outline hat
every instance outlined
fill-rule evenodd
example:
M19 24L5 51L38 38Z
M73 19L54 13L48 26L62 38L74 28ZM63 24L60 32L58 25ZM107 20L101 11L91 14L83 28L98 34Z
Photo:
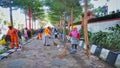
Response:
M77 28L77 26L73 26L73 30L75 28Z
M10 23L8 23L8 27L12 26L12 24Z

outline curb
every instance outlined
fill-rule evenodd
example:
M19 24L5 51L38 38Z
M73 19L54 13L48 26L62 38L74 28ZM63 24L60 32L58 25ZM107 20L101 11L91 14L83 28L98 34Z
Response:
M13 49L11 49L6 52L2 54L0 54L0 60L4 59L5 58L14 52L18 50L15 48ZM34 38L30 39L26 42L22 43L22 46L25 45L33 40L33 39ZM21 45L21 44L20 43L20 45Z
M95 45L91 44L90 47L90 52L94 55L100 58L110 64L116 67L116 68L120 68L120 52L116 53L107 49L99 47ZM82 38L79 42L79 46L83 48L84 49L86 49L86 46L83 39ZM68 36L66 36L69 41L70 39L70 37Z

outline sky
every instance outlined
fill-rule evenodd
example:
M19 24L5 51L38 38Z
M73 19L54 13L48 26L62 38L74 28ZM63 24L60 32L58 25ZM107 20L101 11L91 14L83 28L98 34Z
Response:
M16 10L13 10L12 14L13 12L13 21L16 23L24 24L25 22L25 15L22 13L21 13L20 9ZM4 14L3 15L2 19L8 21L6 22L10 22L10 15L9 8L4 8L0 7L0 14ZM1 16L0 15L0 17L1 17Z
M108 6L108 11L112 11L115 10L120 9L119 5L120 6L119 2L120 4L120 0L111 0L108 2L105 0L96 0L98 1L91 0L91 3L94 4L94 8L98 8L97 7L105 5L106 2ZM25 16L20 10L20 9L16 10L13 10L13 21L17 23L25 24ZM9 8L1 8L0 6L0 14L1 12L4 16L4 18L2 19L4 19L9 22L10 22L9 17L10 19L9 12ZM45 7L43 8L47 9L49 8ZM1 17L1 16L0 15L0 17Z
M107 3L108 7L108 12L112 11L116 11L118 8L120 11L120 0L110 0L107 2L107 0L100 0L96 1L92 0L91 3L94 4L94 8L98 8L97 7L105 5Z

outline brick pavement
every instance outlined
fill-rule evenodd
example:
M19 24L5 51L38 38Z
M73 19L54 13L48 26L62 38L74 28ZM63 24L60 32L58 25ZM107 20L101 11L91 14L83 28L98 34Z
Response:
M42 40L33 39L30 43L27 43L24 47L23 45L22 50L18 51L15 52L7 57L7 58L0 61L0 68L113 68L113 67L104 62L100 60L96 57L92 55L91 57L91 61L90 59L89 61L86 55L84 50L80 48L79 49L77 53L75 54L70 54L69 52L69 48L67 51L67 55L63 58L56 57L58 56L63 49L63 45L62 44L58 39L51 39L51 46L43 46L43 44ZM58 46L54 46L53 44L53 40L58 44L60 45ZM67 43L65 44L69 45L71 44Z

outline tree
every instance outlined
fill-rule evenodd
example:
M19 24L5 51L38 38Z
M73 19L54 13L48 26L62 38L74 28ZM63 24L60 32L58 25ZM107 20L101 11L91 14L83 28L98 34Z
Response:
M69 9L67 11L71 18L70 24L73 25L74 20L78 17L80 17L78 16L82 14L82 9L80 3L79 5L79 0L62 0L63 2L63 3L67 6L65 7Z
M49 7L50 12L48 12L48 17L50 21L51 21L55 24L59 24L60 23L55 23L54 22L63 20L61 19L63 15L64 8L64 4L60 2L62 1L58 0L45 0L45 5Z
M10 7L10 5L11 3L11 8L12 7L16 9L21 8L27 16L28 8L29 7L30 7L32 11L33 12L31 12L33 17L31 18L38 19L42 19L44 16L44 11L42 7L43 7L42 2L41 0L21 0L23 1L19 0L0 0L0 6L1 6L5 8L6 8Z
M45 4L50 7L50 11L53 12L54 12L54 16L55 14L57 18L57 15L60 19L63 15L63 12L66 12L65 16L67 17L67 16L71 17L71 22L73 23L74 20L82 14L82 9L79 3L79 0L60 0L62 1L58 0L46 0L47 3ZM51 16L52 19L53 18L55 17L52 17L53 13ZM50 14L51 14L51 13L50 12ZM58 18L57 19L58 21Z

